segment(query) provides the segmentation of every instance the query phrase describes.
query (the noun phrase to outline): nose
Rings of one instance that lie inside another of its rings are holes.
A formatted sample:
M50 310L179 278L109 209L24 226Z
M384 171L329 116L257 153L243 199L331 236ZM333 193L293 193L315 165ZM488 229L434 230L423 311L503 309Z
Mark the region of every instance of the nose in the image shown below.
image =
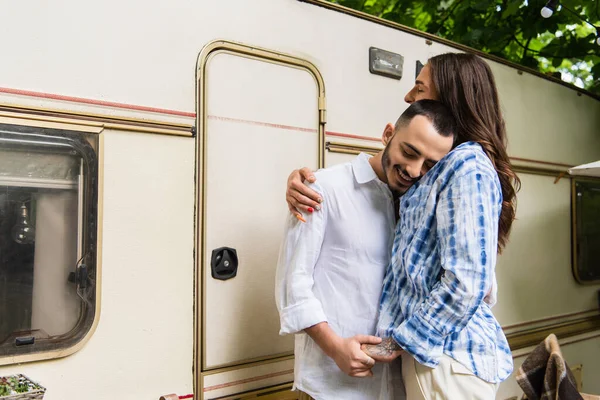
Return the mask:
M406 171L411 178L414 179L418 178L422 175L423 163L424 162L420 162L416 161L406 165Z
M407 103L411 104L415 101L414 90L415 89L411 90L405 95L404 100Z

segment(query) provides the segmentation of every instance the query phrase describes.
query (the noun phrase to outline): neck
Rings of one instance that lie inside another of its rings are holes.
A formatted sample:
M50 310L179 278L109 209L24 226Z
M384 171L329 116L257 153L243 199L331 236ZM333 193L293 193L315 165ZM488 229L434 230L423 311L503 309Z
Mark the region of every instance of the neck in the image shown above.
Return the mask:
M381 151L374 156L368 159L371 166L376 174L379 180L385 183L387 183L387 178L383 169L382 162L383 151Z

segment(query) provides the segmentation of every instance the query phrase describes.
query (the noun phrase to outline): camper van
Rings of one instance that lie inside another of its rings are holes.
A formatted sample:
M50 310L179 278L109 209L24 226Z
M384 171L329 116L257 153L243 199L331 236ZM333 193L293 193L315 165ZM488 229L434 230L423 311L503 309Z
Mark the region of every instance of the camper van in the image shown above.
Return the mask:
M349 161L360 152L372 153L381 149L380 132L408 106L403 100L421 66L432 56L447 52L476 52L469 48L321 0L75 1L36 2L23 0L2 2L0 86L0 376L28 382L37 399L51 400L266 399L293 399L293 336L279 336L279 320L274 297L275 270L287 208L285 200L286 180L291 170L304 166L316 169ZM600 332L598 231L600 180L568 174L571 167L600 160L600 98L525 68L485 55L497 79L509 136L509 154L522 182L513 234L497 265L499 303L492 309L508 337L517 369L536 346L552 332L558 337L562 352L583 392L600 394ZM498 399L515 399L523 394L513 376L499 386ZM375 53L393 60L377 67Z

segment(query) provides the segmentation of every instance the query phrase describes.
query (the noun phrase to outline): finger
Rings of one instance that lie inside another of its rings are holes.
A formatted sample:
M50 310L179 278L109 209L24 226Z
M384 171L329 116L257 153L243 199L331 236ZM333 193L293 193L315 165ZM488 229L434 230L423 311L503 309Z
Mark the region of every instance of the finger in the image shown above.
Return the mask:
M382 357L383 357L377 349L375 345L368 345L363 349L361 349L366 355L374 359L374 360L379 362L382 361Z
M367 355L366 354L359 360L361 364L367 367L372 368L375 364L375 360Z
M357 377L372 377L373 375L373 373L371 369L367 369L369 370L361 371L355 371L351 372L350 376Z
M295 180L297 180L302 181L303 179L301 175L299 170L293 170L288 177L288 185Z
M366 354L371 357L373 357L374 356L373 349L376 345L367 345L363 344L362 346L361 344L361 350Z
M300 195L308 198L307 200L301 202L309 206L315 207L319 207L322 202L322 198L320 194L315 191L304 184L294 181L290 183L287 193L293 195Z
M401 356L402 352L403 351L395 351L388 355L384 355L386 356L380 355L370 355L376 362L383 363L389 363L391 362L400 356Z
M316 181L316 179L311 169L307 167L304 167L299 170L300 175L302 176L303 180L306 180L312 183Z
M315 211L319 211L321 207L318 203L312 200L298 192L291 192L291 203L297 208L306 212L311 213Z
M363 372L372 369L372 366L366 366L359 362L354 362L350 364L350 373Z
M287 205L288 205L288 209L292 215L297 215L301 214L298 210L294 205L290 203L290 201L286 199Z
M294 214L297 215L306 214L310 214L314 212L315 210L314 208L305 205L300 202L294 197L290 195L289 200L287 200L288 204L288 208L292 208L296 211L290 211Z
M299 203L295 203L297 204L297 208L301 210L303 214L310 214L314 212L315 212L314 208L303 205Z
M379 363L389 363L393 361L396 357L397 356L373 356L374 359Z
M307 222L302 213L298 211L298 209L288 200L287 199L288 209L293 216L300 221L304 223Z
M387 363L392 361L399 356L402 352L401 350L397 351L387 352L382 352L378 345L361 345L361 349L366 355L372 357L376 362Z
M382 342L382 338L370 335L356 335L355 338L362 344L371 344L376 345Z
M305 218L304 218L302 213L295 206L295 204L298 204L296 200L292 197L288 198L286 201L288 205L288 209L292 215L296 217L299 221L306 222ZM305 213L310 213L310 211L306 210L305 209Z

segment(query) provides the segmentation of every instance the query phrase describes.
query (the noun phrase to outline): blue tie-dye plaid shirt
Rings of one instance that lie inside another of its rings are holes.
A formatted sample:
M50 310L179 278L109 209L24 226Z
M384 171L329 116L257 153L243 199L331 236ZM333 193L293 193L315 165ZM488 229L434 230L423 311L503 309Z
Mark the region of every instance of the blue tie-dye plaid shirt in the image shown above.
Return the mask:
M443 353L458 361L483 380L494 383L504 381L511 373L513 368L512 357L505 335L491 312L496 293L495 269L497 250L498 226L502 200L501 188L496 171L479 144L468 142L460 145L446 156L403 196L400 203L400 219L397 225L391 263L386 272L381 300L378 330L381 337L391 337L405 350L424 366L435 367Z

